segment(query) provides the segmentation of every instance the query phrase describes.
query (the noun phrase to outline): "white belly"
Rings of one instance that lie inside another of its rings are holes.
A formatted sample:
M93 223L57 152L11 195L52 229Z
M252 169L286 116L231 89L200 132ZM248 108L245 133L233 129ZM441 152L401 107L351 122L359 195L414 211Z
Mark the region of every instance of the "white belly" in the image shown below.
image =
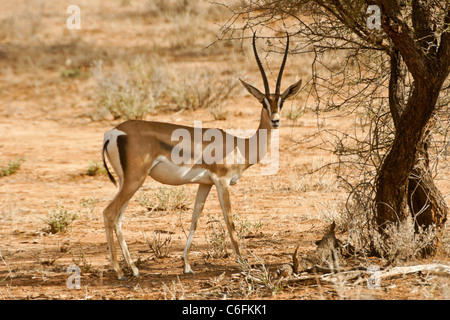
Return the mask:
M165 157L160 156L155 161L152 166L149 173L150 176L157 181L165 184L174 185L180 185L184 184L195 183L212 184L213 182L210 177L210 173L207 169L201 168L195 168L195 169L184 166L175 165Z

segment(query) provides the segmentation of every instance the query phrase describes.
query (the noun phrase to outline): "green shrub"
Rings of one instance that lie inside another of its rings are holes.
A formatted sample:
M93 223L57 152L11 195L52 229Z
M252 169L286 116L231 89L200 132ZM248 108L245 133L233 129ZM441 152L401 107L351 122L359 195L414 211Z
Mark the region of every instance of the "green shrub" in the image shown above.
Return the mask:
M25 159L21 158L17 158L14 160L9 161L8 165L0 168L0 177L8 176L16 172L20 167L23 162L25 162Z
M103 164L103 162L98 161L91 161L91 162L86 171L87 175L91 176L95 176L99 174L106 174L106 170Z
M65 233L70 225L73 221L79 218L79 215L66 209L64 206L58 206L58 208L51 210L50 218L44 220L47 225L44 231L51 234L61 233Z

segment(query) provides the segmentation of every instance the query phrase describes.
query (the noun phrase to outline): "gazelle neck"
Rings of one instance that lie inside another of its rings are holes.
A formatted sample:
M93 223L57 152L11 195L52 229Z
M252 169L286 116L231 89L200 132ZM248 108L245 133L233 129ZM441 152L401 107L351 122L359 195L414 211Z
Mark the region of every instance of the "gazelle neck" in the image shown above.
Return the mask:
M260 123L258 129L266 129L268 134L270 133L272 129L270 117L268 114L268 113L263 107L261 111Z
M258 163L266 156L269 151L271 147L271 135L272 127L270 123L270 118L267 112L262 108L261 113L260 122L258 128L254 134L254 135L246 139L245 138L246 154L246 159L249 160L251 150L256 151L256 161L247 161L246 168L250 167L254 164Z

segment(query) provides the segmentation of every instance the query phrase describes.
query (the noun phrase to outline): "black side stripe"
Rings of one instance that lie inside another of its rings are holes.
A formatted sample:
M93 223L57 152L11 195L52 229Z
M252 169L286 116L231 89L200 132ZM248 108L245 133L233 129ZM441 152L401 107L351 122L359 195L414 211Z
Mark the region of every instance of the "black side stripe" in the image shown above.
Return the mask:
M123 173L125 173L127 166L126 148L127 144L127 140L128 140L126 135L119 135L117 138L117 144L119 155L120 162L122 169Z

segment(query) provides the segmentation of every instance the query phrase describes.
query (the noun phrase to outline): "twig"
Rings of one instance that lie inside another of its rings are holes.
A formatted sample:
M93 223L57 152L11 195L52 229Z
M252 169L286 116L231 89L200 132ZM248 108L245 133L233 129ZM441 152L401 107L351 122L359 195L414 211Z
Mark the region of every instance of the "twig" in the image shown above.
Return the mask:
M2 281L6 280L7 278L11 276L12 272L10 267L9 265L4 259L0 250L0 258L3 262L7 268L8 270L8 275L6 275L6 276Z

